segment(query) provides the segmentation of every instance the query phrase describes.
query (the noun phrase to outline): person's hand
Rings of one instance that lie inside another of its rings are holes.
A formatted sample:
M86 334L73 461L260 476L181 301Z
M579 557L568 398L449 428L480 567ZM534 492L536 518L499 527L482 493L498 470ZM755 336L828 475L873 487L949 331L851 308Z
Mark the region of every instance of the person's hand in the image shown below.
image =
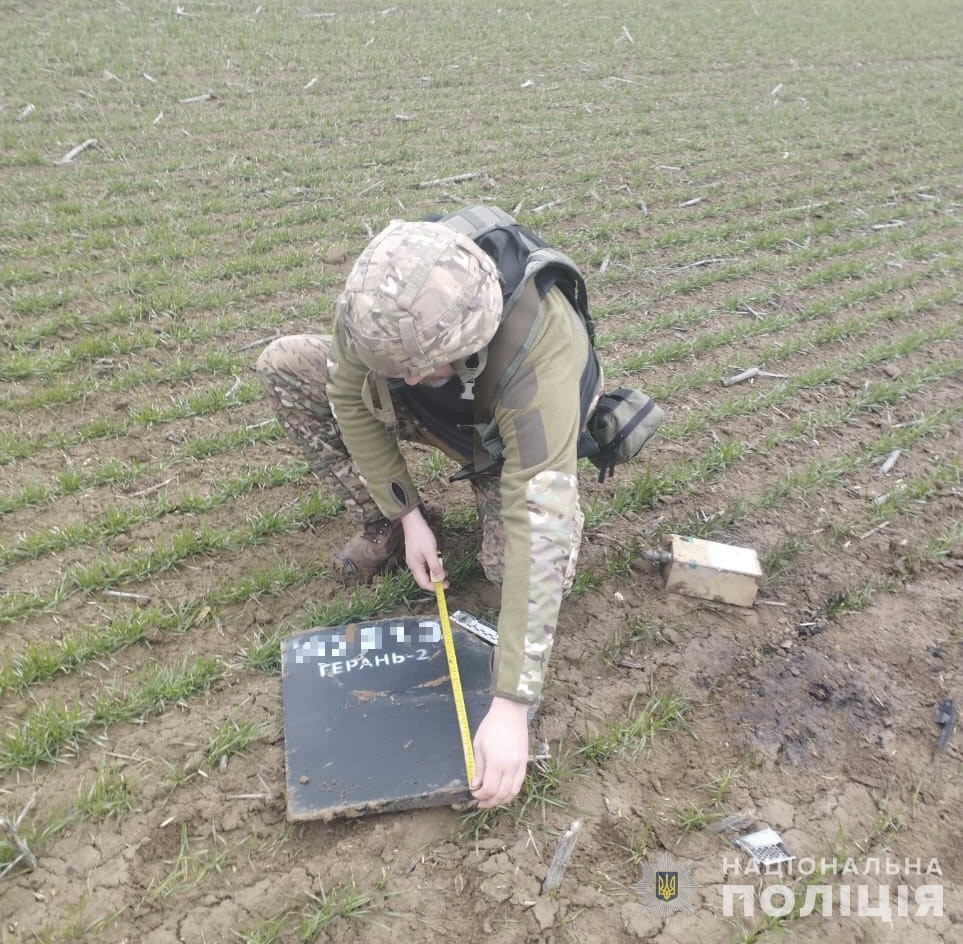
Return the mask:
M405 544L406 563L420 589L433 592L436 580L442 582L444 587L448 586L445 571L439 556L435 535L423 516L419 508L415 508L401 518Z
M495 696L488 712L478 728L473 741L476 767L476 776L471 788L479 808L485 809L510 802L520 791L526 772L529 750L528 725L528 705Z

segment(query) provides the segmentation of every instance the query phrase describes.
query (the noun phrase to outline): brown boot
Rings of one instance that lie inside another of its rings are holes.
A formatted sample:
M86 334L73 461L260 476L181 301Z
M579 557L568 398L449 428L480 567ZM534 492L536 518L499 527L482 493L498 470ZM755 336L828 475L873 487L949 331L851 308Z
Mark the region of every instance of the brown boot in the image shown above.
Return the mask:
M375 575L384 569L403 545L403 529L400 521L391 521L381 517L365 525L363 531L348 542L335 558L335 566L340 570L342 579L346 582L368 582Z

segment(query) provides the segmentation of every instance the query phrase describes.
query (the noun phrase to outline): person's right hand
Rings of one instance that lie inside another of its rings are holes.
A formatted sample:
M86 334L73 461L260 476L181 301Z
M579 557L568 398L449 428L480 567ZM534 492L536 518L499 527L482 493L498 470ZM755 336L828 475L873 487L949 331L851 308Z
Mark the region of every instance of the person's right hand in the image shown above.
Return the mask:
M476 732L473 744L476 766L475 780L470 786L479 808L485 809L508 803L520 792L526 773L529 750L528 713L530 705L496 696Z
M433 532L418 507L401 517L402 528L404 534L406 563L419 587L433 593L435 581L441 581L446 588L448 584L443 565L438 555L437 541Z

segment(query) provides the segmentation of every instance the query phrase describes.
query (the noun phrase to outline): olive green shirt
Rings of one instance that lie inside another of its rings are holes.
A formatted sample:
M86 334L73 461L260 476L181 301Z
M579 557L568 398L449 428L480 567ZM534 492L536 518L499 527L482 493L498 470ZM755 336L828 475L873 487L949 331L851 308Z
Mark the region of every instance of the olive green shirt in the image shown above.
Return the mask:
M549 289L542 302L544 316L532 347L492 409L505 450L500 476L501 502L506 545L493 694L532 704L539 698L550 654L569 561L577 555L581 524L577 485L577 447L581 425L580 379L592 349L582 320L558 288ZM366 381L373 392L374 383L356 352L351 349L336 321L330 357L328 395L346 447L376 504L389 519L396 519L419 505L420 500L393 430L369 411L362 391Z

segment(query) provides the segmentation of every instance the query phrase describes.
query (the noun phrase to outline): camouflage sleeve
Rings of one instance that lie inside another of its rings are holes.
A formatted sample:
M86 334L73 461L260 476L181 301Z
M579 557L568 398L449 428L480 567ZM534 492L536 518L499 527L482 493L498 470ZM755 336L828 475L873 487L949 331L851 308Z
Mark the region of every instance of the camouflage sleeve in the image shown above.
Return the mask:
M552 646L567 571L577 555L582 524L577 485L577 444L580 424L579 379L589 353L589 343L579 318L556 288L545 297L546 316L532 349L494 411L506 451L501 478L502 513L505 532L505 561L499 627L499 642L493 694L533 704L540 695Z
M364 364L349 351L336 324L333 334L328 367L328 398L344 443L371 496L383 514L391 520L418 506L420 500L393 431L373 415L364 401L362 390L368 371Z

